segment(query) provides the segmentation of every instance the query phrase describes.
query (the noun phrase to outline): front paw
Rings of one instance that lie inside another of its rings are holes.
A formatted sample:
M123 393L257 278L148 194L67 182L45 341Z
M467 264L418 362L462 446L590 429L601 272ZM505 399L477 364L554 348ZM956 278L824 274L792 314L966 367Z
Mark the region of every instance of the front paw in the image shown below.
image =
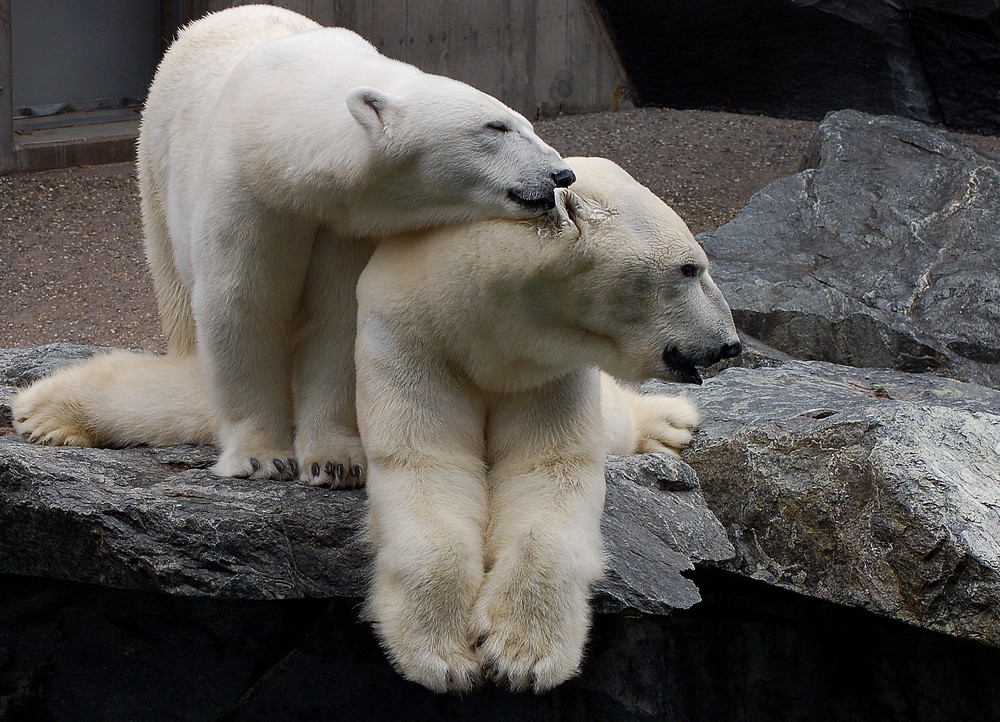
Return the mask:
M431 640L428 635L418 635L413 639L402 639L399 635L387 634L382 626L379 632L394 668L405 678L438 693L469 691L480 685L482 678L481 664L476 654L473 643L466 639L441 636Z
M367 460L359 437L346 435L338 438L336 443L327 443L322 449L301 450L298 457L301 461L300 468L300 479L312 486L335 488L355 488L364 486L367 468Z
M367 615L373 622L375 631L394 667L403 677L438 693L468 691L481 683L481 665L476 653L469 611L477 588L476 575L431 574L413 569L408 572L395 565L386 565L384 559L378 562L371 595L367 604Z
M292 451L287 449L282 450L263 449L255 451L238 451L234 452L224 451L215 465L210 469L217 476L256 479L288 480L296 478L299 470L297 461Z
M473 611L474 629L478 636L477 653L487 677L516 691L531 689L537 693L547 691L578 673L590 624L589 592L591 583L600 575L601 563L600 554L588 553L580 546L559 555L547 554L545 547L529 536L520 547L501 557L488 575Z
M637 395L632 402L632 411L637 435L635 453L664 452L677 456L691 441L693 432L699 421L697 410L686 398L651 395Z
M536 693L546 692L579 673L590 622L590 613L587 592L576 592L573 599L551 600L514 598L532 594L532 590L512 590L509 594L482 599L476 610L476 623L479 634L477 656L488 678L515 691L532 690Z

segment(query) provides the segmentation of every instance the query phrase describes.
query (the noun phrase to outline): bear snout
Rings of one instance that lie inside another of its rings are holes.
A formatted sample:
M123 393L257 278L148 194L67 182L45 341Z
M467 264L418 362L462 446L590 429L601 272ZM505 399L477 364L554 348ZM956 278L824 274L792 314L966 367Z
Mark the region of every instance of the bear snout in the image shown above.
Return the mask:
M742 354L742 345L738 342L725 345L721 348L720 356L721 359L735 358Z
M551 175L556 187L564 188L569 186L577 180L575 174L570 168L565 168Z

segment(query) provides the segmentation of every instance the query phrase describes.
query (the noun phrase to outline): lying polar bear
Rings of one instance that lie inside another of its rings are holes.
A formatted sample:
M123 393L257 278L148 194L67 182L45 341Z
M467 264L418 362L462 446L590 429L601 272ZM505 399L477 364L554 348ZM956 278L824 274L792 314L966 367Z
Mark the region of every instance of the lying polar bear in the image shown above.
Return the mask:
M557 153L539 139L526 119L495 99L458 81L425 73L379 54L372 45L348 29L323 27L294 12L270 6L242 6L212 14L186 27L166 54L154 78L144 110L138 148L138 169L148 259L170 353L198 356L219 422L220 458L213 470L220 475L290 478L297 460L301 478L316 484L352 485L360 483L365 463L354 414L355 283L372 250L372 240L388 234L494 217L527 218L553 207L555 187L572 183L573 174Z
M377 558L368 611L390 655L403 675L436 691L468 689L485 673L515 689L548 690L577 672L589 623L589 588L602 571L600 520L604 499L605 454L655 450L676 452L688 442L696 413L684 399L636 395L596 369L633 381L654 377L700 382L696 367L741 353L729 308L708 272L706 256L679 216L609 160L573 157L569 162L579 178L572 190L558 190L555 211L541 222L489 222L382 243L360 278L357 353L359 426L369 462L368 489Z
M555 209L539 221L493 221L384 240L365 270L358 285L357 410L369 466L368 483L377 562L369 605L377 630L397 668L409 678L437 691L467 689L486 673L516 689L547 690L577 672L589 623L588 589L603 569L599 525L604 495L605 454L679 450L688 442L697 415L684 399L636 395L596 369L633 381L654 377L700 382L696 367L741 352L729 308L708 273L706 256L674 211L608 160L578 157L569 161L580 178L572 190L557 190ZM17 430L39 442L87 445L205 443L217 440L220 426L194 357L114 352L60 372L19 394L12 405Z

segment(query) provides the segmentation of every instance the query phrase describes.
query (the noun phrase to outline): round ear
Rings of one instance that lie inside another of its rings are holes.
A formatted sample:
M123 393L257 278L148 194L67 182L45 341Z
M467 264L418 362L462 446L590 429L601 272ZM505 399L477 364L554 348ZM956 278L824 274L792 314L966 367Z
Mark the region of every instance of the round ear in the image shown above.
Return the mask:
M555 209L557 230L559 234L576 239L581 235L585 223L600 221L609 215L607 211L601 208L596 204L583 198L568 188L555 188Z
M388 129L395 107L392 99L383 92L371 87L357 87L348 92L346 99L347 106L354 118L374 136L382 135Z

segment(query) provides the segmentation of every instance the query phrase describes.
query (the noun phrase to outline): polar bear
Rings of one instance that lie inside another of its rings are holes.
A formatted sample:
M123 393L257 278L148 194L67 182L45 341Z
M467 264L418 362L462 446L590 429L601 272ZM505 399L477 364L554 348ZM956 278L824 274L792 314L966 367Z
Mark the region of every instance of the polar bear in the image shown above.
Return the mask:
M526 218L553 207L555 187L571 184L574 175L558 154L535 135L529 122L497 100L462 83L426 73L381 55L366 40L344 28L325 28L291 11L263 5L238 7L211 14L185 28L167 52L155 76L144 111L138 149L138 168L147 253L170 353L198 356L220 423L221 456L213 470L219 475L288 478L298 466L305 481L350 485L360 482L365 463L354 414L353 355L356 281L377 239L387 234L493 217Z
M688 442L698 417L686 399L637 394L596 368L633 381L656 377L700 383L697 367L741 352L729 308L709 274L706 256L677 214L617 166L604 159L568 159L580 178L572 189L556 190L556 207L541 218L525 221L498 220L393 237L382 242L358 281L357 411L369 466L370 521L377 552L368 613L395 666L408 678L437 691L468 689L486 674L515 689L547 690L576 673L589 625L589 587L603 569L599 523L604 497L603 463L606 453L676 452ZM16 396L12 410L18 430L41 442L109 445L207 443L217 439L221 427L194 356L114 352L58 372Z
M405 677L438 691L469 689L485 674L515 689L548 690L576 673L589 625L589 588L602 572L600 521L604 498L605 454L678 449L688 442L696 414L684 399L637 395L596 368L633 382L653 377L700 383L696 367L741 353L729 307L709 274L706 256L678 215L616 165L604 159L570 158L578 179L572 189L558 189L556 209L541 222L491 222L383 242L360 277L356 363L360 430L367 454L371 526L378 553L368 612L392 660Z

